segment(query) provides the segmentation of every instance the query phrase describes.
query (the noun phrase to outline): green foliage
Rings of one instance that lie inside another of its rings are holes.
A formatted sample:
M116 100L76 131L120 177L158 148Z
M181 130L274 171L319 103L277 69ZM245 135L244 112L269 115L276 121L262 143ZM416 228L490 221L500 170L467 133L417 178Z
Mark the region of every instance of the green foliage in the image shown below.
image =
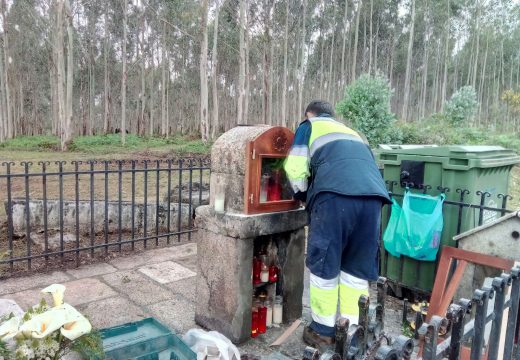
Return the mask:
M86 359L101 359L105 358L104 353L102 339L101 334L98 330L94 330L90 333L82 336L76 340L70 345L70 349L77 352L82 355Z
M381 75L372 76L367 74L363 74L354 82L346 87L344 99L337 104L337 112L344 118L351 122L355 129L364 134L372 145L389 142L391 136L398 136L398 134L389 134L390 127L393 122L395 117L390 108L390 101L393 92L387 79Z
M470 121L478 108L478 102L476 92L472 86L465 86L456 91L452 96L450 100L445 103L445 111L444 113L447 119L452 125L457 126L469 125Z
M96 154L119 153L126 150L141 150L163 148L171 149L175 153L185 154L186 153L196 153L205 154L210 152L211 144L204 143L199 139L193 139L187 136L175 135L169 138L157 137L141 137L131 134L127 134L125 147L121 143L121 138L120 134L110 134L106 135L84 136L74 138L69 147L69 152L78 152L90 154ZM13 151L55 151L59 149L59 138L54 136L25 136L12 139L0 144L1 149Z
M10 150L33 151L40 151L55 150L59 148L59 138L55 136L45 136L20 136L13 139L6 140L6 141L0 144L0 148L10 149Z

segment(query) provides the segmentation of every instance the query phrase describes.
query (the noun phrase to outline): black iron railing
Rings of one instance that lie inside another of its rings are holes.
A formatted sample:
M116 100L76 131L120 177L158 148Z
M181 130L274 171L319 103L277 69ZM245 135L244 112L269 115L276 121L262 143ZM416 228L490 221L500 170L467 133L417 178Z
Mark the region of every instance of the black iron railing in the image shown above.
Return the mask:
M9 162L0 163L0 198L4 206L0 207L0 219L3 225L0 237L0 266L14 271L34 268L35 262L44 267L50 260L73 261L79 265L82 257L106 256L111 252L133 251L138 248L167 245L174 241L189 241L194 230L193 215L195 206L209 202L209 177L210 169L208 161L197 159L182 159L178 160L127 160L103 161Z

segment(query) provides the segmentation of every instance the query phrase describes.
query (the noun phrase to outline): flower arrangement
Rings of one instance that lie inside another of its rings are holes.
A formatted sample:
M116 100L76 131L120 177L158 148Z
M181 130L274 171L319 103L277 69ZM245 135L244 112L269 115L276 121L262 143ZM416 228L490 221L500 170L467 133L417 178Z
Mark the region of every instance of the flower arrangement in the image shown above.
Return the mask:
M90 359L100 359L104 358L101 338L98 332L94 331L88 319L72 306L64 302L65 285L54 284L42 290L42 293L47 293L52 295L54 306L50 308L44 300L27 311L22 318L11 315L4 319L0 319L0 360L51 360L60 359L71 351L75 351Z

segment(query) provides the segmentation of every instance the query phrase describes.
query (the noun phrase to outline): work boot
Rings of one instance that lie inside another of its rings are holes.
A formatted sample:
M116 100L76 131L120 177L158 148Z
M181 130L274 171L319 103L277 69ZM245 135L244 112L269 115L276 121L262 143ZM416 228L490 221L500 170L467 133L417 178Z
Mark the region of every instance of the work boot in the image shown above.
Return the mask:
M334 337L324 336L320 335L308 326L305 326L303 333L303 340L306 344L322 351L330 350L335 341Z

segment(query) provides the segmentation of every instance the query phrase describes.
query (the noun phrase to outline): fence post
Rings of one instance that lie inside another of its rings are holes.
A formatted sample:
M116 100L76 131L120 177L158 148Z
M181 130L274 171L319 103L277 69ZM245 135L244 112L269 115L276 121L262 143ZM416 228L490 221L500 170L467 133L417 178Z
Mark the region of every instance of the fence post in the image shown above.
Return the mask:
M450 346L448 356L448 360L459 360L460 358L461 343L464 331L464 319L466 314L470 312L472 305L471 301L467 299L460 299L458 304L451 304L446 315L451 322L452 327L451 334Z
M493 289L486 287L481 288L483 289L476 289L474 293L473 300L476 305L476 313L474 323L474 334L471 349L470 360L480 360L482 355L482 351L484 343L484 337L486 322L487 315L487 311L489 299L493 297Z
M510 308L508 316L507 329L505 341L504 352L504 359L512 359L514 345L515 335L516 331L518 327L517 320L519 306L520 296L520 267L514 267L511 272L512 282L510 300ZM517 351L519 357L520 355L520 351Z
M444 319L439 316L435 315L431 317L430 323L424 323L419 330L419 334L424 337L423 359L428 360L435 360L437 352L438 336L439 330Z
M498 355L499 344L501 331L504 308L505 298L505 292L506 286L509 286L511 281L510 276L503 273L501 277L496 277L493 279L492 286L495 293L494 316L492 324L492 329L490 334L489 345L489 355L488 355L490 359L496 359Z
M369 297L365 295L361 295L358 301L359 313L359 318L358 322L363 331L362 343L360 344L363 354L367 348L368 338L369 316L369 308L370 302Z

